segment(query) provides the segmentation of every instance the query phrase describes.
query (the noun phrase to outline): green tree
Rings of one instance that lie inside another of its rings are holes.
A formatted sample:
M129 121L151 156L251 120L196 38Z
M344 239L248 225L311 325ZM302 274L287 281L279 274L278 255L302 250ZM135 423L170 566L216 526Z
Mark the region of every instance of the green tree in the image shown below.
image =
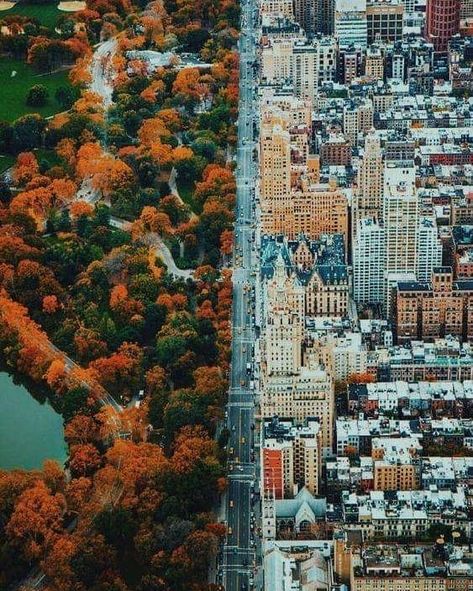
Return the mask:
M46 126L46 121L39 114L28 114L18 119L13 123L12 138L12 144L14 152L29 150L41 147L44 133Z
M48 90L45 86L40 84L36 84L29 89L26 100L26 105L34 107L41 107L45 106L48 100L49 96Z
M65 110L67 110L71 108L73 104L77 99L79 95L78 91L75 88L67 86L62 86L56 89L55 95L55 99L60 106Z

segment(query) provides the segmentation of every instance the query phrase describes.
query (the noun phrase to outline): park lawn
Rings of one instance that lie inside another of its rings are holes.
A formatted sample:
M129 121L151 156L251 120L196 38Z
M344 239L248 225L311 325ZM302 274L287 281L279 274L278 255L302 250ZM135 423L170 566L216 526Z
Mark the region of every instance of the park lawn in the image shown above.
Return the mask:
M8 10L0 12L0 19L5 16L18 15L35 18L44 26L51 29L54 29L58 20L59 16L67 14L56 7L60 1L50 4L33 5L21 2L21 1L15 6Z
M176 181L177 189L180 196L186 205L188 205L192 212L196 214L200 214L202 210L201 204L195 199L194 195L195 187L195 183L186 181L180 179L178 174Z
M46 117L50 116L62 110L61 106L56 102L54 95L57 88L68 85L68 71L62 71L43 75L39 75L27 64L22 61L5 57L0 59L0 86L1 90L0 111L0 120L12 121L28 113L38 113ZM44 85L49 90L49 101L44 107L30 107L26 105L26 99L29 89L36 84ZM12 70L17 72L16 77L11 77Z

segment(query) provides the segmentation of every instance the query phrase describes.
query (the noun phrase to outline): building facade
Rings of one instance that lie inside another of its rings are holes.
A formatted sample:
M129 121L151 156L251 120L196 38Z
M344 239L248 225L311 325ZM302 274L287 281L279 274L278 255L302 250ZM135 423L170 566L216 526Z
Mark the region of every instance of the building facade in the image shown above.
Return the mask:
M396 289L394 322L398 342L402 343L414 339L423 339L430 340L448 335L455 335L464 340L473 338L473 282L469 280L454 280L452 269L448 267L435 268L430 282L426 283L415 282L411 283L399 283Z
M447 51L449 40L459 32L460 18L460 0L427 0L426 11L425 37L427 41L433 43L435 51Z

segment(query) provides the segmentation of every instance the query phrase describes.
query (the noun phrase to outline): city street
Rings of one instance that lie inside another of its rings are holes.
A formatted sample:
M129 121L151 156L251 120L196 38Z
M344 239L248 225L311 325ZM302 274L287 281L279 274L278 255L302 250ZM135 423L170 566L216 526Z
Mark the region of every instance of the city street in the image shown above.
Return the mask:
M233 317L232 360L229 399L227 410L230 435L227 448L229 461L229 485L226 501L226 514L228 533L223 555L223 583L227 591L243 591L252 587L254 569L256 562L253 533L256 537L256 525L252 519L252 496L257 488L255 481L254 426L254 407L253 372L255 335L254 318L253 288L255 281L257 262L254 250L255 224L254 204L257 169L254 157L255 142L254 127L257 110L254 96L255 84L253 67L256 57L255 1L250 0L242 4L241 36L239 41L240 59L240 93L237 159L237 197L233 269Z

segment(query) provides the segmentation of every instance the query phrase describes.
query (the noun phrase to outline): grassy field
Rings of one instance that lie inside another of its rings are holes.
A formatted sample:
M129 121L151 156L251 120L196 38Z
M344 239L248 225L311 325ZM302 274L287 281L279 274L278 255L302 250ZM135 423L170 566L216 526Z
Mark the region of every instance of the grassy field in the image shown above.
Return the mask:
M61 107L56 101L54 97L55 92L58 87L68 85L68 71L63 71L47 75L38 75L31 67L20 60L16 60L9 58L0 58L0 93L1 97L0 104L0 120L5 120L10 122L27 113L39 113L46 117L61 111ZM43 107L30 107L26 105L26 99L29 89L36 84L43 84L49 91L49 102ZM12 71L18 72L13 78L11 75Z
M57 21L60 15L68 14L57 9L58 1L50 4L38 5L30 5L21 1L14 7L8 10L0 12L0 19L8 15L19 15L36 18L43 26L54 29Z
M195 184L186 181L180 180L178 175L176 181L177 189L182 199L190 208L195 214L200 214L202 210L202 206L194 197Z

